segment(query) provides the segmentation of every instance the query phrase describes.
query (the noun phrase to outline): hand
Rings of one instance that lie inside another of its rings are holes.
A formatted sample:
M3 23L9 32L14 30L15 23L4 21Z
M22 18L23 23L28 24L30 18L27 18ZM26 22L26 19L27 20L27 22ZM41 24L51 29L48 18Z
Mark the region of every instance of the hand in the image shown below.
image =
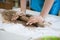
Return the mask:
M44 21L43 17L41 16L32 16L34 17L30 17L29 21L25 24L28 25L32 25L34 23L43 23Z
M20 16L25 16L25 13L23 13L19 11L17 13L13 15L11 20L15 20Z
M16 14L14 15L13 15L11 20L13 21L17 19L17 18L20 16Z
M20 16L25 16L26 14L26 13L22 11L18 11L17 14Z

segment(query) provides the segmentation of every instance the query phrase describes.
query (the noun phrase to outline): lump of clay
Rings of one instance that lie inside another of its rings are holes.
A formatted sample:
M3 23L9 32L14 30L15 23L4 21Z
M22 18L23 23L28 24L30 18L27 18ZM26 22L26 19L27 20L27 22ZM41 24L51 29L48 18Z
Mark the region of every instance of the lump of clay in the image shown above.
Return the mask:
M5 20L9 22L18 23L25 25L23 26L28 26L33 27L31 26L36 27L44 27L46 25L43 23L37 23L30 25L26 25L27 22L32 15L26 14L26 16L19 16L19 18L17 20L13 21L11 20L13 16L18 15L16 13L18 12L11 10L6 10L2 12L2 15L4 19Z
M6 10L2 12L2 17L3 15L4 20L11 21L12 16L17 13L15 12L17 11L8 10Z
M14 21L11 20L13 16L17 15L16 14L16 11L10 10L5 10L2 12L2 16L4 19L5 20L9 22L19 23L24 25L25 27L26 25L26 24L30 16L31 15L21 16L16 20ZM32 26L33 26L33 25L32 24Z

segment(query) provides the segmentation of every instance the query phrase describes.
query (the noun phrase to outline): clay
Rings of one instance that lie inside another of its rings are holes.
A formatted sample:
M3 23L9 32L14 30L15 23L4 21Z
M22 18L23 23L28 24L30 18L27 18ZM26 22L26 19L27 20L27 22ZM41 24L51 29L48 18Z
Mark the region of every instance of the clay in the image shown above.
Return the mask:
M16 15L16 11L10 10L6 10L2 12L2 15L4 19L5 20L9 22L18 23L25 25L23 26L35 27L44 27L46 25L43 23L37 23L30 25L26 25L26 23L27 23L29 19L32 15L26 14L26 16L19 16L17 20L13 21L12 20L11 21L12 17Z
M14 14L15 16L16 12L17 11L8 10L6 10L2 12L2 17L3 15L4 20L11 22L13 21L11 20Z
M27 22L32 15L26 14L26 16L20 16L19 19L20 20L27 23ZM29 26L41 27L44 27L46 25L43 23L35 23ZM28 26L28 25L27 24L27 26Z

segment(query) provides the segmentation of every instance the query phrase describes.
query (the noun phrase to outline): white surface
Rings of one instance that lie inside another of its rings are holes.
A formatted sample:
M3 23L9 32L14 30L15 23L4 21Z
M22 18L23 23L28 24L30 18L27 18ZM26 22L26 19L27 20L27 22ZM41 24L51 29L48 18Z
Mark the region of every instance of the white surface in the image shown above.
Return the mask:
M2 23L1 17L0 20L0 28L5 30L5 32L9 32L10 33L19 35L20 37L23 36L23 39L21 40L25 40L25 37L28 38L26 40L32 38L30 39L34 39L44 36L60 36L60 26L59 28L60 24L60 17L55 16L51 16L51 15L47 17L46 20L52 23L52 25L48 27L47 25L45 28L38 27L30 28L28 28L26 27L21 24L8 23L10 24ZM27 10L27 13L34 15L39 15L39 12L35 12L33 11ZM18 11L20 10L18 9L13 9ZM11 36L11 38L12 38L12 37Z

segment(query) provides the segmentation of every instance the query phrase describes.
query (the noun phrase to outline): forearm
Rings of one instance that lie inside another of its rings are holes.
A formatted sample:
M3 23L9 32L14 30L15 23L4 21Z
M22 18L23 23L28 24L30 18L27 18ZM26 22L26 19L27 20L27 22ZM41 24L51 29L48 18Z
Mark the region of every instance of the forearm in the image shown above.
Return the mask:
M20 1L21 7L21 11L25 13L26 13L26 0L22 0Z
M45 1L42 11L40 15L43 17L46 17L48 14L54 2L54 0L45 0Z

